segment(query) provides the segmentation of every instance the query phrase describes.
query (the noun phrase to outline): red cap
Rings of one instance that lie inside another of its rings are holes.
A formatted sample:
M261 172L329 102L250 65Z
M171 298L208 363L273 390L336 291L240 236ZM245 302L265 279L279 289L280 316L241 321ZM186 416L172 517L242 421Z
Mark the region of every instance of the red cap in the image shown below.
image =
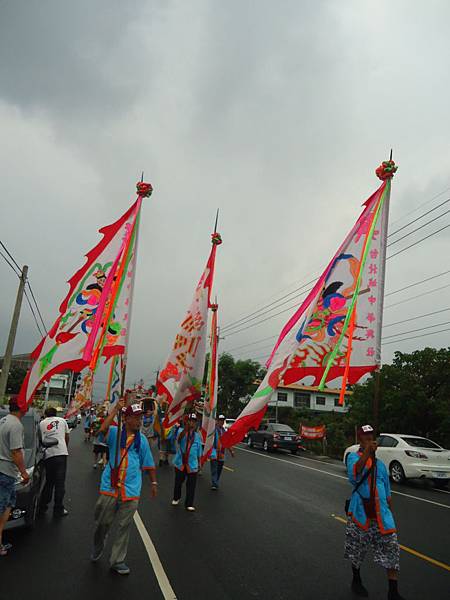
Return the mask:
M143 411L141 403L136 403L128 406L124 409L124 415L127 416L138 416L142 415L144 411Z

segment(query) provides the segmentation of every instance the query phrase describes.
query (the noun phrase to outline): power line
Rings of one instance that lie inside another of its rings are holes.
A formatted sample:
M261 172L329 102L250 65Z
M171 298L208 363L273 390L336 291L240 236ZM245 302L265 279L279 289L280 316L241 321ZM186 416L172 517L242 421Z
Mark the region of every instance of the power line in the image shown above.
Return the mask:
M306 283L289 293L266 305L244 317L241 318L229 324L222 327L222 332L228 329L232 329L242 321L253 320L248 318L258 313L263 311L267 308L277 303L305 287L315 282L317 280L315 279ZM283 302L277 306L272 309L273 310L285 304L294 298L290 298L285 302ZM311 290L307 290L305 293ZM253 318L258 318L257 316Z
M416 212L422 208L423 207L429 204L434 200L440 196L441 196L447 192L450 191L450 187L447 187L442 191L434 196L429 200L419 205L419 206L402 216L404 217L400 217L392 222L392 225L401 221L408 216Z
M440 330L433 332L431 332L420 335L407 337L408 338L403 338L399 340L395 340L387 342L382 342L382 345L387 345L395 343L399 343L405 341L424 337L425 336L432 335L445 332L450 331L450 327L445 329Z
M415 246L424 241L446 229L450 226L450 224L447 224L447 225L417 241L410 245L389 256L388 256L386 260L388 260Z
M45 337L45 336L42 332L34 310L30 300L26 291L27 290L24 290L24 294L32 314L38 330L41 337Z
M20 273L17 272L14 266L2 252L0 250L0 255L2 256L5 261L19 278L20 278Z
M22 269L21 268L15 259L9 251L3 242L0 239L0 244L3 248L4 250L15 265L20 272L21 272Z
M387 244L387 248L406 238L432 223L441 218L450 212L450 210L447 210L447 211L437 216L413 230L407 233L401 237Z
M421 331L425 331L425 330L450 324L450 321L446 321L448 322L443 322L438 324L432 325L426 327L414 329L413 330L405 331L387 336L384 337L384 339L388 339L399 336L417 332Z
M388 293L384 295L386 297L400 292L423 283L445 275L449 273L450 273L450 270L448 270L443 272L414 283L408 285Z
M31 294L33 300L41 322L46 335L48 335L48 332L44 321L40 310L34 294L30 284L29 280L27 280L27 284Z
M392 307L408 302L417 298L422 297L443 289L450 287L450 284L446 284L446 285L424 292L403 300L389 305L384 307L385 310Z
M449 307L442 309L428 313L405 319L392 323L387 324L382 327L385 328L393 326L407 322L414 321L418 319L423 318L444 312L449 311L450 307Z
M388 238L398 233L411 225L421 219L449 202L450 202L450 199L445 200L445 201L429 210L412 221L401 227L395 231L391 233L389 233Z

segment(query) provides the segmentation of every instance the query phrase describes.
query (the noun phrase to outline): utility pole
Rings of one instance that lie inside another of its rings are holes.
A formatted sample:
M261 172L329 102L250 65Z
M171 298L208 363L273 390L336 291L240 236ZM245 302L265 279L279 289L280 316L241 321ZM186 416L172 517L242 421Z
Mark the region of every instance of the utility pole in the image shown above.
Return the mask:
M25 284L27 280L28 267L26 264L22 269L16 300L6 348L3 360L2 368L0 376L0 400L4 397L6 392L7 384L15 342L16 335L23 297Z

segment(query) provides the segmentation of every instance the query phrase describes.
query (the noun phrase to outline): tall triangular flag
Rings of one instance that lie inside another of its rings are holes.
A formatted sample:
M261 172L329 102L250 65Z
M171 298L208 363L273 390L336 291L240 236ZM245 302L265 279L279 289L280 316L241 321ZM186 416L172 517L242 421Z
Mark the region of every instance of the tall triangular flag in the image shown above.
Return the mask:
M157 384L157 392L160 400L166 399L168 405L163 424L165 428L170 427L180 419L188 405L192 406L201 396L201 391L205 360L207 317L213 282L217 246L222 243L220 234L214 232L212 236L212 248L204 271L195 290L194 297L177 334L168 358L163 368L160 372Z
M43 382L49 380L52 375L67 369L79 372L88 366L94 372L100 356L107 357L125 352L129 321L130 297L134 268L136 243L142 199L151 195L152 185L140 181L137 185L137 200L116 222L101 229L102 239L86 256L86 262L69 280L69 292L60 307L60 314L49 332L43 339L32 354L34 362L24 381L18 397L19 404L23 410L31 403L34 393Z
M342 377L344 388L346 383L354 384L365 375L377 369L380 364L381 356L380 352L385 270L386 245L391 179L397 168L392 160L383 163L377 170L377 176L384 181L374 194L365 202L362 213L323 273L304 301L282 330L268 363L267 374L256 392L233 425L222 437L223 446L229 447L242 440L249 429L258 427L273 393L278 386L301 382L322 388L328 382Z

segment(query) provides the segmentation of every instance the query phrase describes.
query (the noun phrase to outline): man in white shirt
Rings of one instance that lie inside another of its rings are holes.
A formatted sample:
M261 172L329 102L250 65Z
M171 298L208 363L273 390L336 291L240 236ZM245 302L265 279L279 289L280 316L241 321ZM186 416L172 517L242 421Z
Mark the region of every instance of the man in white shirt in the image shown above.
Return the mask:
M57 413L55 407L50 407L45 410L45 417L40 424L40 429L42 440L57 439L58 443L54 446L47 448L45 454L46 481L41 498L40 512L45 513L52 498L54 492L54 516L66 516L68 513L63 504L67 463L69 436L69 429L66 420L56 416Z

